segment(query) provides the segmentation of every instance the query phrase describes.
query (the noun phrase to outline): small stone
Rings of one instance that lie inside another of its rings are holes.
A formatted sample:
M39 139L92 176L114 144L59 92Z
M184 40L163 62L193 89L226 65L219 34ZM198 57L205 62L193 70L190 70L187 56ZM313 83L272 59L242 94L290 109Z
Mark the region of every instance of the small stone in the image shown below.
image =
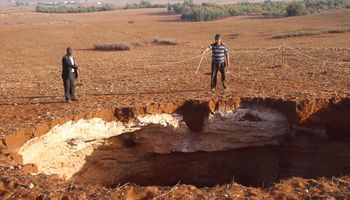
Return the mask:
M34 184L32 183L31 182L28 186L29 189L33 189L34 188Z
M13 166L8 167L12 170L16 169L13 167L15 166Z

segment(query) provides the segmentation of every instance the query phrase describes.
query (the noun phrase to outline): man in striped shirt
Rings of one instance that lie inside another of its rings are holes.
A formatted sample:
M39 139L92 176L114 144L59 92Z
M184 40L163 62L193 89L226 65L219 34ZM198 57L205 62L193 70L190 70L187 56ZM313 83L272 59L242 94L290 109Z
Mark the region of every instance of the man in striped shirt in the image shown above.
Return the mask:
M212 53L212 61L211 68L212 66L211 75L211 87L212 91L215 91L216 86L217 82L217 77L218 71L220 71L222 80L223 88L226 89L226 79L225 68L229 66L230 65L229 60L228 48L224 45L223 44L221 39L222 39L220 34L216 34L215 37L215 43L212 44L202 52L203 54L209 51L213 52Z

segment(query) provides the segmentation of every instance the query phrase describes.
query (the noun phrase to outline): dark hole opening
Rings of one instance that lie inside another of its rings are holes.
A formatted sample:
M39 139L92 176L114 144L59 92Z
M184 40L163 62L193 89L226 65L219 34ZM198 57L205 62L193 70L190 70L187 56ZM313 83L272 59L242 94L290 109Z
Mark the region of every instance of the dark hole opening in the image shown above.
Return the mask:
M316 178L323 177L332 177L350 173L350 154L348 153L350 149L350 140L331 141L304 134L296 134L284 144L280 146L270 146L254 147L212 152L195 152L189 153L179 152L175 152L163 154L155 153L143 153L144 149L138 148L140 141L131 139L135 136L119 136L112 138L109 142L109 147L104 146L96 149L88 159L83 169L75 175L76 181L86 183L103 185L108 187L112 187L129 182L144 186L154 185L161 186L172 186L179 182L183 184L191 184L199 187L230 183L234 180L236 182L246 186L263 187L269 186L281 180L292 177Z

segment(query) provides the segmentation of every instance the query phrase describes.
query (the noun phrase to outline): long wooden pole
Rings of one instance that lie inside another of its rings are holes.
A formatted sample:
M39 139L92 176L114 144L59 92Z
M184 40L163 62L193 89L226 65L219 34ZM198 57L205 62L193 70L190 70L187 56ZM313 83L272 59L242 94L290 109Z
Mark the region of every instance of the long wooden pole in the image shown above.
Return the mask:
M197 74L200 67L203 59L204 57L204 53L203 53L200 60L199 64L197 68L196 73Z

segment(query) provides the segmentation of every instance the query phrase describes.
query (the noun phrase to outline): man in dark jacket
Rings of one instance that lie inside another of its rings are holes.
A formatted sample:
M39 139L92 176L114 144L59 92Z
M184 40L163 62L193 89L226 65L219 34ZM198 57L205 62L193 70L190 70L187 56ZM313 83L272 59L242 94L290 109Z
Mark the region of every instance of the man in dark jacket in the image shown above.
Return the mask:
M67 103L71 103L71 101L78 101L78 100L75 95L75 79L78 78L78 68L76 64L75 60L73 56L73 49L69 47L67 49L67 53L62 59L62 77L64 85L65 97Z
M222 39L220 34L216 34L215 37L215 43L212 44L202 52L203 54L209 51L213 52L212 53L211 75L211 87L212 91L216 91L215 90L217 82L217 76L219 70L221 73L221 78L223 87L225 90L227 86L226 83L226 79L225 68L229 66L230 65L229 60L228 48L222 43Z

